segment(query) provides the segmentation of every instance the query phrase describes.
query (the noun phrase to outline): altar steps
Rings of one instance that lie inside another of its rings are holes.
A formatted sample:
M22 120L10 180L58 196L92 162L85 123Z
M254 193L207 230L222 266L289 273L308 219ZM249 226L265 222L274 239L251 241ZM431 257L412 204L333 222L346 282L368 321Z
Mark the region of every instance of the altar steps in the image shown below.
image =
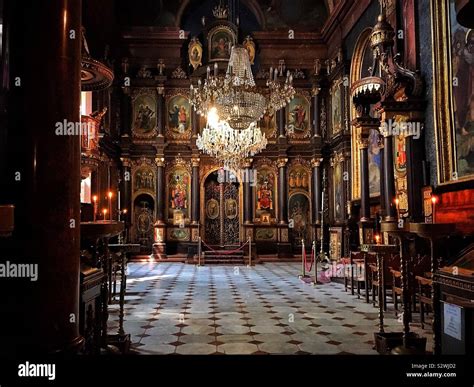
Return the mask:
M233 265L231 264L239 265L243 265L248 263L248 255L245 255L244 251L240 250L236 251L240 246L226 246L226 248L218 250L213 247L215 251L204 251L202 257L204 264L226 264ZM227 253L231 251L231 254Z

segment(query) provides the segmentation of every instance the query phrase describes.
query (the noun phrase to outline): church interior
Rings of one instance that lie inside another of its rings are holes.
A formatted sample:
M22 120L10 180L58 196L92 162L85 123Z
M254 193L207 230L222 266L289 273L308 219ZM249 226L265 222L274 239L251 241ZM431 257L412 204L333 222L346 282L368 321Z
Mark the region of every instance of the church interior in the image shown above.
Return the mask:
M200 0L75 0L35 1L0 0L0 273L2 321L1 355L60 354L101 355L275 355L473 355L474 346L474 1L470 0Z

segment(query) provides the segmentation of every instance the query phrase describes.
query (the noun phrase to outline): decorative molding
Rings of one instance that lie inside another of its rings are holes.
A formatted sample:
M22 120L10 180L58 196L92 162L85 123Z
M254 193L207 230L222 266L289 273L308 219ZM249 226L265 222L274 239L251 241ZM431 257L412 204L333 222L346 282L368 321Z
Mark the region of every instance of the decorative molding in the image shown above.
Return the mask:
M171 78L174 79L187 79L187 75L185 71L184 71L180 65L172 72Z

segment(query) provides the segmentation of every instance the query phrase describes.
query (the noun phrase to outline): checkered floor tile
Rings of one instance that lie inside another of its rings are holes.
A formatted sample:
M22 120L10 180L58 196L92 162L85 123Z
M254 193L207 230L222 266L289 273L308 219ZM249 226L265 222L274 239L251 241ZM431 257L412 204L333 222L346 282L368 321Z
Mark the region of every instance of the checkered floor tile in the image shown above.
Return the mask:
M378 331L378 310L371 305L345 292L343 285L336 283L313 286L302 282L298 277L300 265L288 263L266 263L249 268L244 266L210 266L200 267L178 263L130 263L125 308L125 331L131 335L133 351L140 354L378 354L374 349L373 333ZM401 323L390 310L385 317L386 331L401 331ZM110 306L109 329L113 334L118 326L118 305L114 304ZM429 333L421 330L414 324L415 331L431 338Z

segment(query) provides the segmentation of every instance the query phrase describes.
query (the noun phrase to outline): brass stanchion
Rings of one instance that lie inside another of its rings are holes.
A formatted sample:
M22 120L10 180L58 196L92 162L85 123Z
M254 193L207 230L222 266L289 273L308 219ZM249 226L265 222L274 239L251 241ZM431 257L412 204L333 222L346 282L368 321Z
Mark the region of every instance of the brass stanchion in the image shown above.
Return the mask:
M317 242L313 241L312 246L312 256L314 260L314 274L315 278L314 279L314 284L313 284L315 287L318 283L317 274L317 267L316 250L316 243Z
M251 236L248 237L249 249L249 262L248 267L251 267L252 265L252 249L251 240Z
M198 266L202 266L201 263L201 257L202 249L201 242L201 238L199 235L198 240Z

